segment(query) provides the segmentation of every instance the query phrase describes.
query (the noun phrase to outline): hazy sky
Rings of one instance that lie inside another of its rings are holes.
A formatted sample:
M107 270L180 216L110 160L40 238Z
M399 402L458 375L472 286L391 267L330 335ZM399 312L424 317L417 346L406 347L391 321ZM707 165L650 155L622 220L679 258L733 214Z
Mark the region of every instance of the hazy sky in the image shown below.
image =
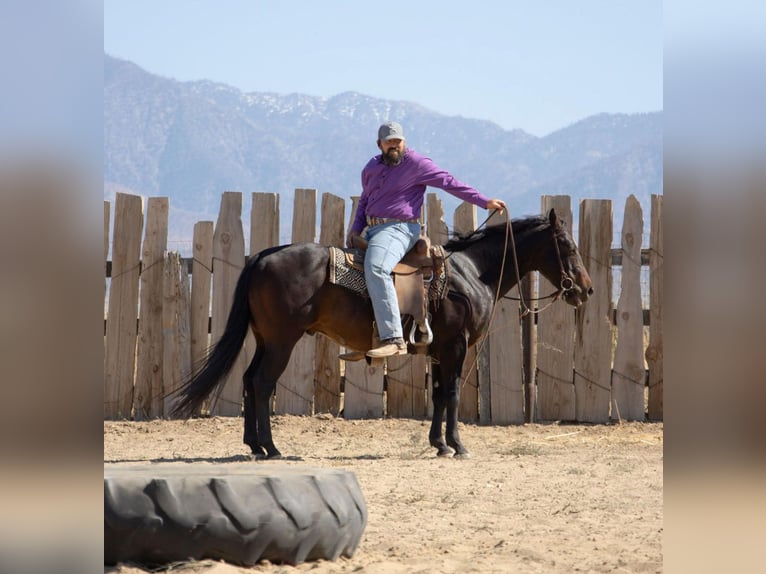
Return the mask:
M327 97L351 90L375 97L414 102L440 113L494 121L506 129L518 128L540 136L599 112L630 113L662 110L662 2L658 0L551 0L540 2L512 0L417 0L394 2L355 0L159 0L104 0L104 52L134 62L150 72L179 80L211 79L245 91L296 93Z

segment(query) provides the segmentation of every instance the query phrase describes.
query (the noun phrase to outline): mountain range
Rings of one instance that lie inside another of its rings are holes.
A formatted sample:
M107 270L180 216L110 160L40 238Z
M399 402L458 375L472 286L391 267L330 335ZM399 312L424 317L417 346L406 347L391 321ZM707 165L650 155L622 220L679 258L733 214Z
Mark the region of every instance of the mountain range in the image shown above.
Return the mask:
M243 191L243 220L249 220L249 193L259 191L280 193L280 240L289 241L294 188L313 188L345 198L360 194L360 169L378 151L375 142L378 124L388 120L399 121L405 128L408 146L434 159L438 165L490 197L506 199L513 217L539 212L542 194L570 194L575 218L580 198L606 198L614 200L615 232L619 232L625 198L634 193L644 208L644 221L649 222L650 194L662 193L662 112L593 115L540 138L520 129L506 130L489 121L442 115L412 102L386 100L350 91L326 98L301 94L247 93L230 86L203 80L183 82L150 73L131 62L104 55L104 197L111 200L118 191L146 196L170 197L170 238L190 242L195 221L216 219L222 191ZM440 194L448 217L460 201L439 190L430 190Z

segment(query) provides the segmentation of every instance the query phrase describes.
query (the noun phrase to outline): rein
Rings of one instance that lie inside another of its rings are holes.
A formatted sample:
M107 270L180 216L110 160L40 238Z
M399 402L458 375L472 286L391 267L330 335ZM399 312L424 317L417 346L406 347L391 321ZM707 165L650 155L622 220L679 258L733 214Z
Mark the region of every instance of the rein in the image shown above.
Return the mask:
M559 297L563 293L573 288L574 282L564 268L554 228L551 224L552 235L561 274L561 285L559 290L544 298L553 298L548 304L537 310L530 308L524 300L521 288L521 281L514 235L512 231L512 224L507 207L505 211L506 219L506 234L497 288L492 309L485 333L477 345L477 349L475 359L463 378L464 387L477 362L490 333L499 299L503 298L520 301L520 319L529 314L539 314L552 305ZM519 288L519 298L500 296L500 291L509 241L509 236L513 258L516 283ZM497 209L475 230L477 231L488 222Z
M541 308L536 310L529 307L524 300L521 294L521 284L516 257L515 242L513 246L513 251L517 283L519 287L519 298L515 297L503 296L504 299L519 301L522 308L520 319L529 314L538 314L542 312L552 305L558 299L560 295L572 289L574 285L573 280L565 270L563 264L557 239L555 233L555 229L551 226L553 236L553 240L561 275L561 281L560 288L556 291L546 296L530 299L530 301L538 301L548 299L552 299L548 304ZM511 234L512 240L513 243L513 234Z

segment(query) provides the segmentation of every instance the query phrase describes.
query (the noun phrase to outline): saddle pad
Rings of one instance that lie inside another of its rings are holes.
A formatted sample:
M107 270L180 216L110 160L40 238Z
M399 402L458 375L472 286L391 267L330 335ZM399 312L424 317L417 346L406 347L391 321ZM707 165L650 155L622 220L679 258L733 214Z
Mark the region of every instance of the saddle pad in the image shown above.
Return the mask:
M329 251L329 282L341 286L369 298L363 272L349 264L349 259L353 260L359 257L358 250L350 249L342 249L330 246ZM441 270L432 280L429 290L429 300L436 301L443 299L446 295L448 278L447 261L445 260Z

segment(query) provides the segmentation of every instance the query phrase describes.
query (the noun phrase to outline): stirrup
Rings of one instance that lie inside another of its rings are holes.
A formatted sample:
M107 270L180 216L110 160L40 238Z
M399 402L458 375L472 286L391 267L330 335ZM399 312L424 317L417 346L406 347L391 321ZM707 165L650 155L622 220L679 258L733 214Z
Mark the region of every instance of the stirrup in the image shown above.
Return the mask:
M415 320L409 334L409 342L414 346L420 346L429 345L433 340L433 334L429 322L430 314L428 314L425 319L423 325L419 325ZM426 335L425 339L420 341L416 341L416 334L417 330Z

